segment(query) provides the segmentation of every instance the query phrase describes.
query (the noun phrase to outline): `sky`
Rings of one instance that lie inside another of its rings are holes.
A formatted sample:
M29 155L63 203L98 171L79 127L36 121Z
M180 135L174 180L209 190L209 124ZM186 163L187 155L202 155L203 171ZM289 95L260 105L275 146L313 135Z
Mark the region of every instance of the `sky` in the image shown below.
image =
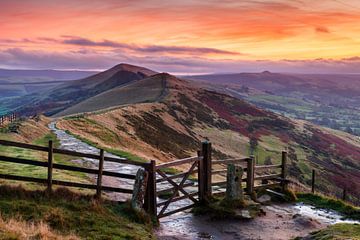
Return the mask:
M123 62L147 67L158 71L179 74L189 74L272 71L277 72L321 73L360 73L360 0L273 0L238 1L193 0L171 1L149 0L104 0L100 1L86 0L38 0L10 1L0 0L0 68L21 69L60 69L103 70Z

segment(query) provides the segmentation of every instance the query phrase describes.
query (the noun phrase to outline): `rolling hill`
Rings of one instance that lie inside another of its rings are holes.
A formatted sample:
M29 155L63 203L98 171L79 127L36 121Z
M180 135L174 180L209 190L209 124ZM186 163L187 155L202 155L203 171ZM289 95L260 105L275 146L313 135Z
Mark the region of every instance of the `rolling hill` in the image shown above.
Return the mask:
M106 108L94 113L80 114L60 119L57 126L94 144L103 147L131 153L145 159L154 159L163 162L196 154L201 141L206 140L212 141L214 148L214 158L248 156L251 149L258 158L258 164L272 164L280 162L281 150L288 148L290 160L290 172L291 176L305 186L311 183L311 172L313 168L318 170L319 187L323 192L340 194L341 189L346 187L350 193L352 201L359 201L360 184L360 142L357 137L343 132L321 127L306 121L288 118L256 107L242 100L226 94L213 91L199 87L190 82L165 73L160 73L140 80L136 80L123 87L116 87L90 98L59 113L63 115ZM115 108L109 108L115 105L120 104ZM257 143L250 146L250 142Z
M360 75L352 74L335 74L331 75L323 74L295 74L273 73L267 71L260 73L217 74L210 75L192 76L186 77L209 89L215 89L238 98L246 100L262 108L291 117L310 121L317 124L359 135L360 137Z
M128 84L142 79L157 73L148 69L125 64L120 64L108 70L83 79L78 80L68 81L49 90L39 92L2 102L2 107L8 109L12 109L23 115L32 115L43 111L47 115L52 115L57 113L80 102L90 98L111 89Z

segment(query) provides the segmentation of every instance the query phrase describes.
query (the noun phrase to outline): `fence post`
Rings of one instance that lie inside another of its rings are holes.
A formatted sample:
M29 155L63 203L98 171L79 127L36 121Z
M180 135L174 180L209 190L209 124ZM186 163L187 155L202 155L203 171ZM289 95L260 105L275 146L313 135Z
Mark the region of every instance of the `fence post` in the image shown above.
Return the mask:
M157 202L156 177L156 162L155 160L151 160L151 161L147 167L146 166L148 173L148 179L146 193L144 204L145 205L144 207L147 212L151 215L157 218Z
M204 165L202 153L201 151L198 151L197 154L199 158L198 165L198 188L199 200L200 202L204 202L205 201L204 186L204 173L203 171Z
M207 198L211 197L212 193L212 185L211 187L212 181L212 148L211 143L206 141L202 143L203 166L203 181L204 197Z
M315 175L316 173L314 169L312 171L312 178L311 191L313 195L315 192Z
M344 187L343 190L342 200L345 201L346 201L347 194L346 187Z
M247 181L246 188L247 192L251 197L253 196L254 188L254 175L255 163L255 159L253 155L248 159L247 164Z
M286 151L282 151L282 160L281 175L282 183L281 181L283 193L286 189L287 191L287 184L286 180L287 174L287 153Z
M53 163L53 141L51 140L49 140L48 145L48 168L47 189L50 194L52 190L52 181Z
M104 158L104 150L102 149L100 149L99 167L98 171L97 184L96 198L99 199L101 198L102 186L102 176L103 172Z

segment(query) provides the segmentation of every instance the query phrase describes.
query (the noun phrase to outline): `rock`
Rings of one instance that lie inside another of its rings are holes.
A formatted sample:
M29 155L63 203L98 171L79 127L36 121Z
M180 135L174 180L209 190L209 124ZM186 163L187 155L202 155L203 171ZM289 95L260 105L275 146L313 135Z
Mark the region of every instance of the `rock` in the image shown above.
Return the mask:
M244 197L242 185L243 168L239 166L235 166L234 164L228 164L227 169L227 176L226 195L226 199L229 200L233 201L233 200L242 202L244 201Z
M291 217L294 219L302 216L299 214L295 214Z
M148 177L148 172L141 168L137 171L136 176L136 177L134 185L133 193L131 201L131 204L132 208L137 209L142 209L143 205L144 198L146 190L147 183Z
M257 202L261 203L262 204L269 204L271 201L271 196L267 195L269 194L265 194L257 198Z

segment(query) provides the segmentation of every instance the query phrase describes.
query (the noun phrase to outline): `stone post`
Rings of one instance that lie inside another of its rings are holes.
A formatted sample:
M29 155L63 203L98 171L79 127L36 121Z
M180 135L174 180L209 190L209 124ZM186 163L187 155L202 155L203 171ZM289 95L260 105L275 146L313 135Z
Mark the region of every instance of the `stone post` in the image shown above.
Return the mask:
M143 207L144 198L147 187L148 176L148 172L141 168L137 171L136 176L136 177L134 185L133 193L131 202L132 208L137 209L142 209Z
M227 176L226 195L226 199L231 200L242 201L244 200L242 184L243 168L239 166L235 166L234 164L228 164L227 167Z

